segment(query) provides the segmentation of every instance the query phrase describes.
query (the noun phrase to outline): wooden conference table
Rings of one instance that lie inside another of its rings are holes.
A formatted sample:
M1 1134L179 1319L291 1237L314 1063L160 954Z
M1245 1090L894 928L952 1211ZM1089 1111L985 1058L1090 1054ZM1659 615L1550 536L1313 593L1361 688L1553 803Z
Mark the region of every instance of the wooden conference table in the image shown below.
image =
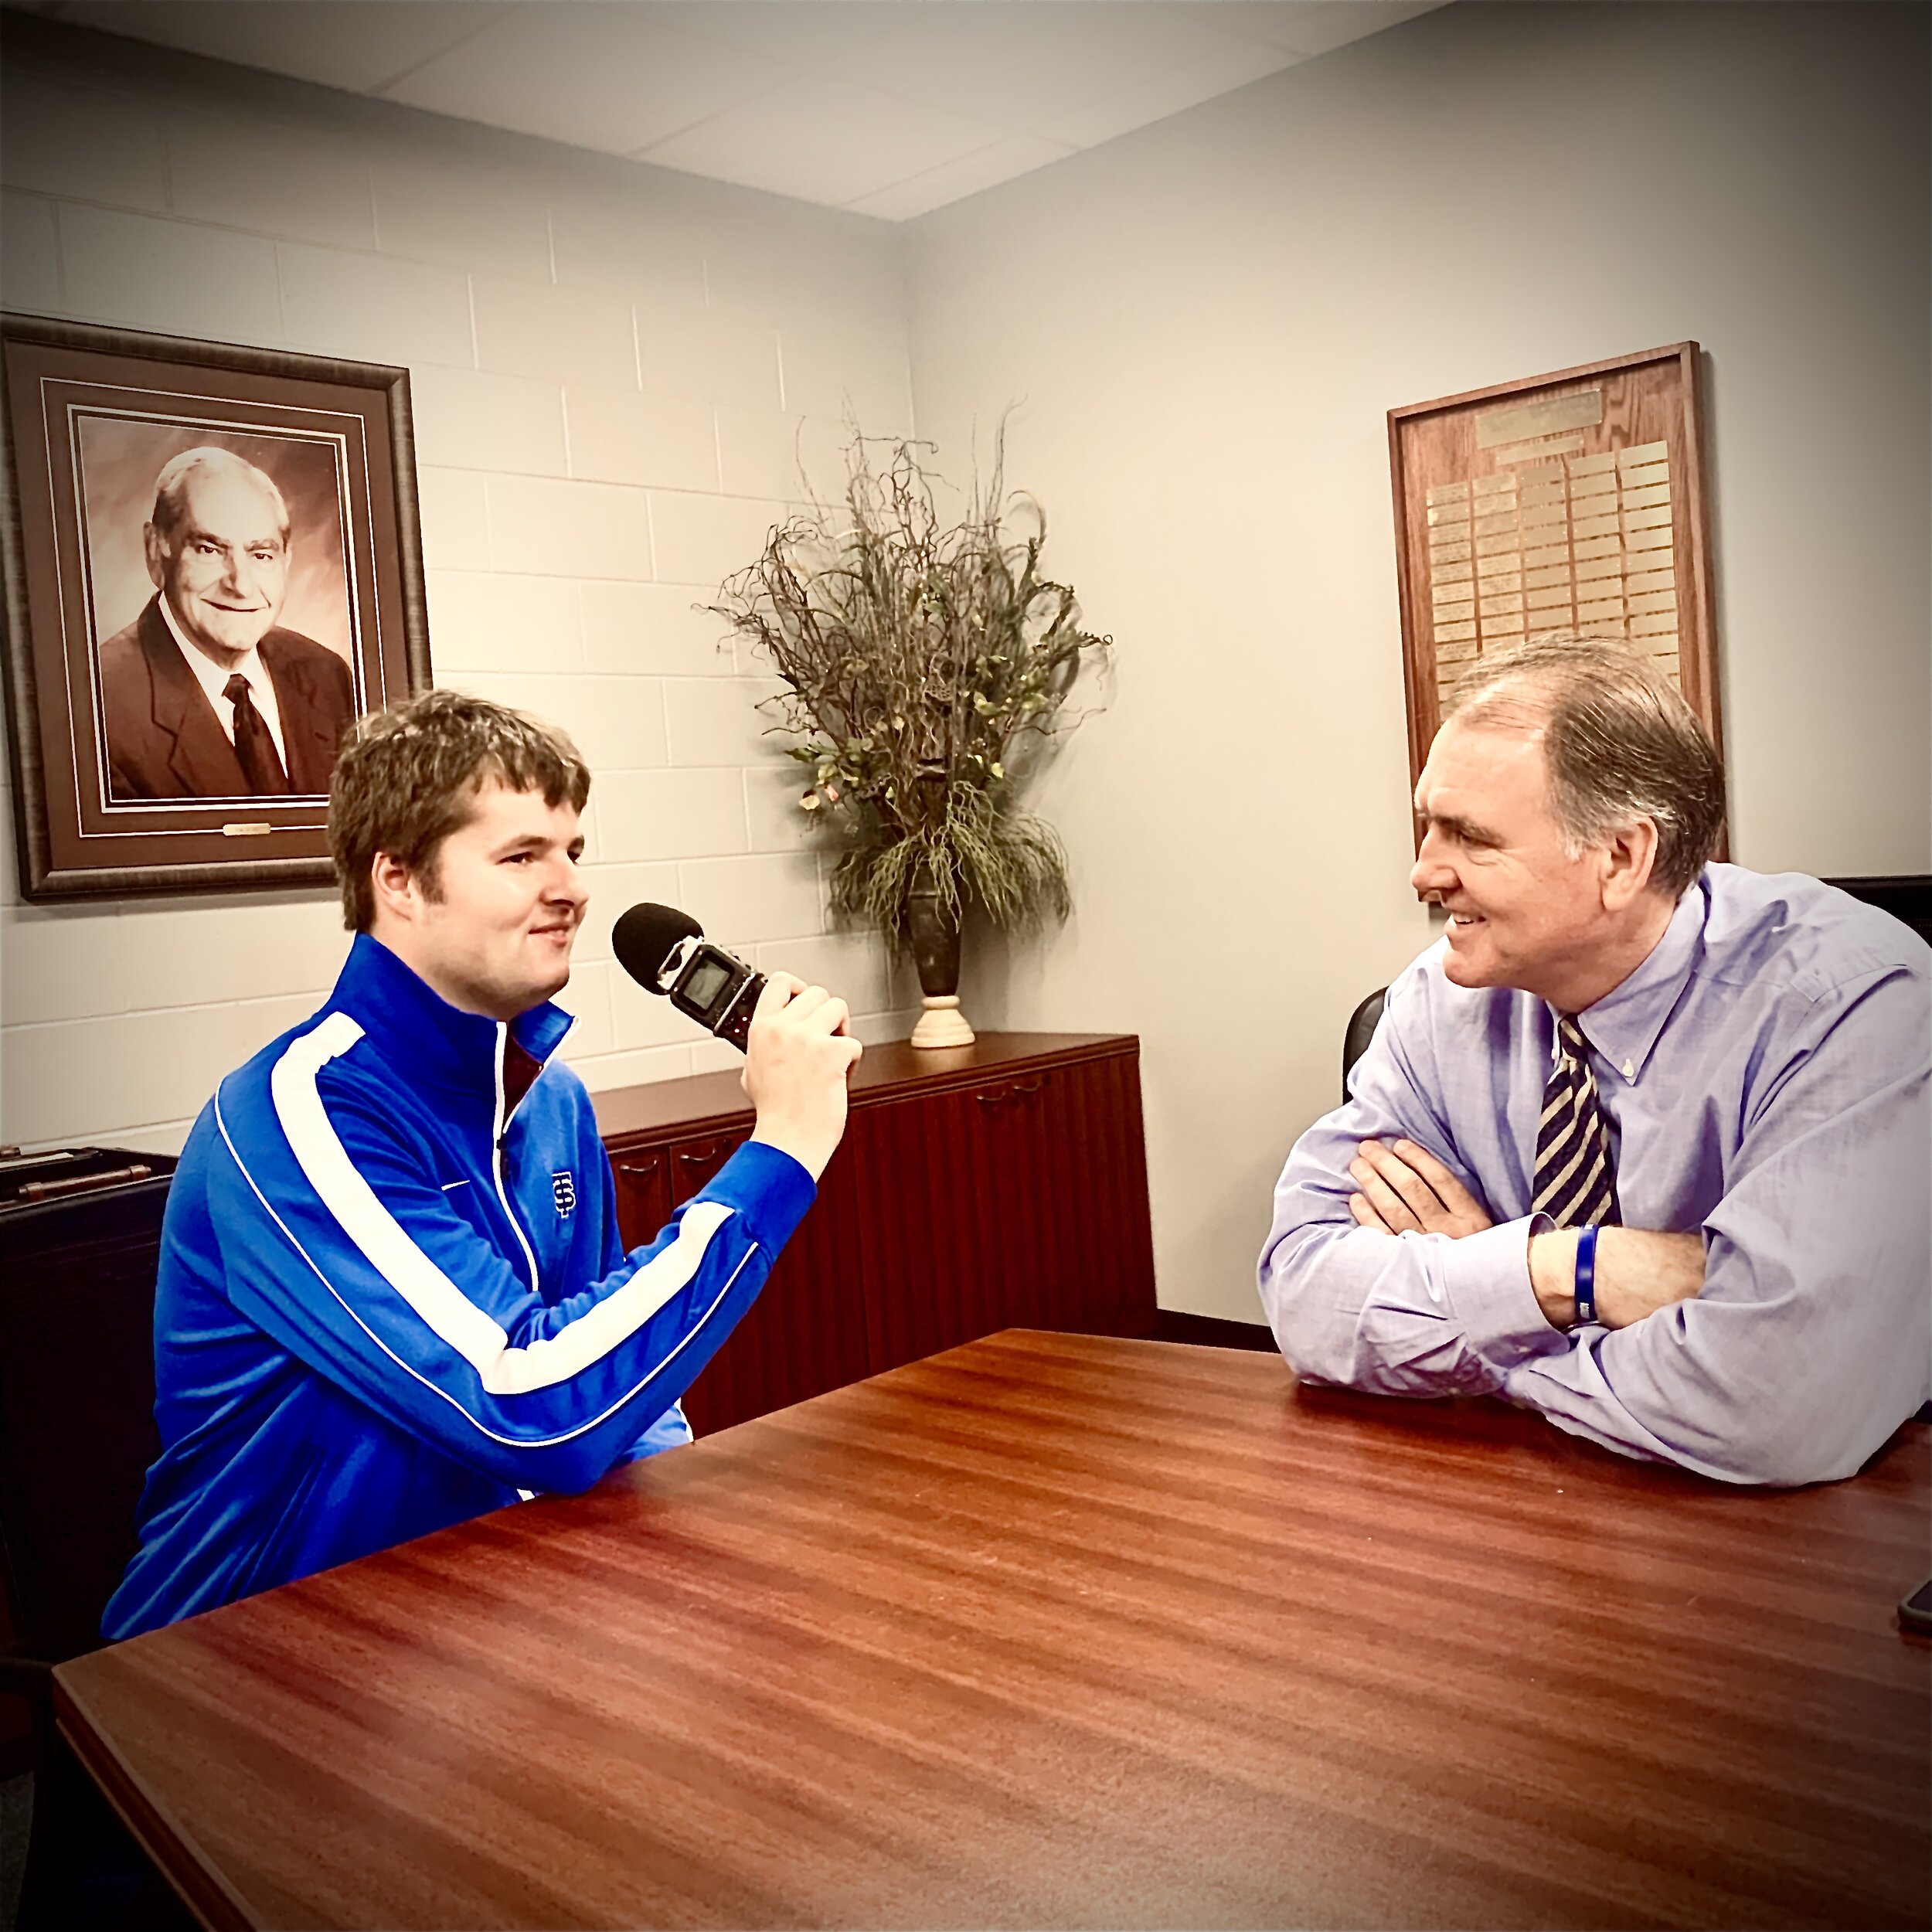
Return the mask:
M57 1673L62 1724L83 1759L209 1924L265 1926L1417 1926L1923 1924L1932 1906L1932 1648L1895 1628L1895 1602L1932 1566L1927 1429L1914 1425L1855 1481L1798 1493L1743 1493L1608 1457L1492 1403L1406 1405L1298 1389L1273 1357L1013 1330L760 1419L612 1477L583 1498L538 1500L84 1658Z

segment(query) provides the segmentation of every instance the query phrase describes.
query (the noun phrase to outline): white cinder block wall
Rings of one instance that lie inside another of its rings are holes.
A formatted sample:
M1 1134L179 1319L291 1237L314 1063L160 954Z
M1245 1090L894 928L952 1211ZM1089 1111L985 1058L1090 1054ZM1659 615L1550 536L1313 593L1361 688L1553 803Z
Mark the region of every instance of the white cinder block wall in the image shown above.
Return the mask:
M898 240L891 227L99 38L43 32L12 16L1 98L0 298L9 310L408 366L411 373L434 663L437 679L538 711L573 733L596 773L587 826L594 906L566 1003L579 1017L566 1053L594 1087L651 1080L735 1061L610 963L610 919L642 897L685 905L724 944L836 986L853 1000L867 1036L903 1036L917 988L866 938L827 932L818 857L804 849L791 770L752 706L767 687L697 612L798 496L800 450L820 491L835 490L846 406L875 434L911 428ZM0 1138L30 1145L97 1142L172 1151L219 1075L318 1004L347 944L333 896L322 891L34 907L21 903L9 827L0 917Z
M1716 578L1736 855L1753 867L1857 875L1924 872L1932 861L1932 651L1928 651L1928 183L1926 9L1914 5L1494 5L1458 3L919 220L910 237L913 367L921 433L954 444L1016 397L1007 474L1039 494L1053 522L1048 561L1119 644L1116 701L1072 742L1039 798L1074 858L1074 921L1043 944L970 955L968 1008L996 1026L1131 1029L1141 1034L1158 1274L1165 1306L1258 1320L1253 1270L1280 1165L1296 1134L1335 1103L1345 1018L1434 936L1406 883L1413 856L1385 412L1392 407L1694 337L1709 351Z

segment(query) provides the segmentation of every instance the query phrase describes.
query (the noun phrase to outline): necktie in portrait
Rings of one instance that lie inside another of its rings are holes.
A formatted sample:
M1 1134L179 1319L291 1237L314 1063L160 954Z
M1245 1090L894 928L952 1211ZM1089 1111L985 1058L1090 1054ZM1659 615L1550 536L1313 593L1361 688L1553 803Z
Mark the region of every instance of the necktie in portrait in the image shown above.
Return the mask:
M259 795L287 794L290 784L267 725L253 702L250 681L239 672L230 677L223 688L223 695L233 706L234 744L237 758L252 791Z

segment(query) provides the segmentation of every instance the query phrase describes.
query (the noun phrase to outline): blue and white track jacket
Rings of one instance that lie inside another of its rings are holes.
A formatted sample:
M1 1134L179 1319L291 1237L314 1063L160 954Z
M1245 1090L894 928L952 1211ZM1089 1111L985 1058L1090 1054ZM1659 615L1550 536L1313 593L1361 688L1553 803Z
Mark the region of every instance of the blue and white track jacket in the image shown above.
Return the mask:
M618 1236L610 1169L582 1083L551 1056L571 1022L546 1004L506 1026L452 1009L376 940L359 936L328 1004L225 1080L191 1132L167 1206L156 1309L157 1415L164 1450L149 1473L139 1512L140 1548L104 1617L104 1634L117 1640L515 1502L521 1492L580 1490L622 1460L690 1439L677 1401L754 1298L777 1253L815 1197L807 1170L777 1149L747 1143L648 1246L625 1254Z

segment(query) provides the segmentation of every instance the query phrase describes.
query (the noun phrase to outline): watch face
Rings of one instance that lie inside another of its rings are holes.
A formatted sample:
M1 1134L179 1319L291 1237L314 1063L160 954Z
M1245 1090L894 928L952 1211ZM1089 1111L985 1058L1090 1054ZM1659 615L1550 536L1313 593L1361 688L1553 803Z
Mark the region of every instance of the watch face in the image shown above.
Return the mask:
M709 1009L730 982L733 975L730 964L716 957L702 957L687 975L681 990L692 1005Z

